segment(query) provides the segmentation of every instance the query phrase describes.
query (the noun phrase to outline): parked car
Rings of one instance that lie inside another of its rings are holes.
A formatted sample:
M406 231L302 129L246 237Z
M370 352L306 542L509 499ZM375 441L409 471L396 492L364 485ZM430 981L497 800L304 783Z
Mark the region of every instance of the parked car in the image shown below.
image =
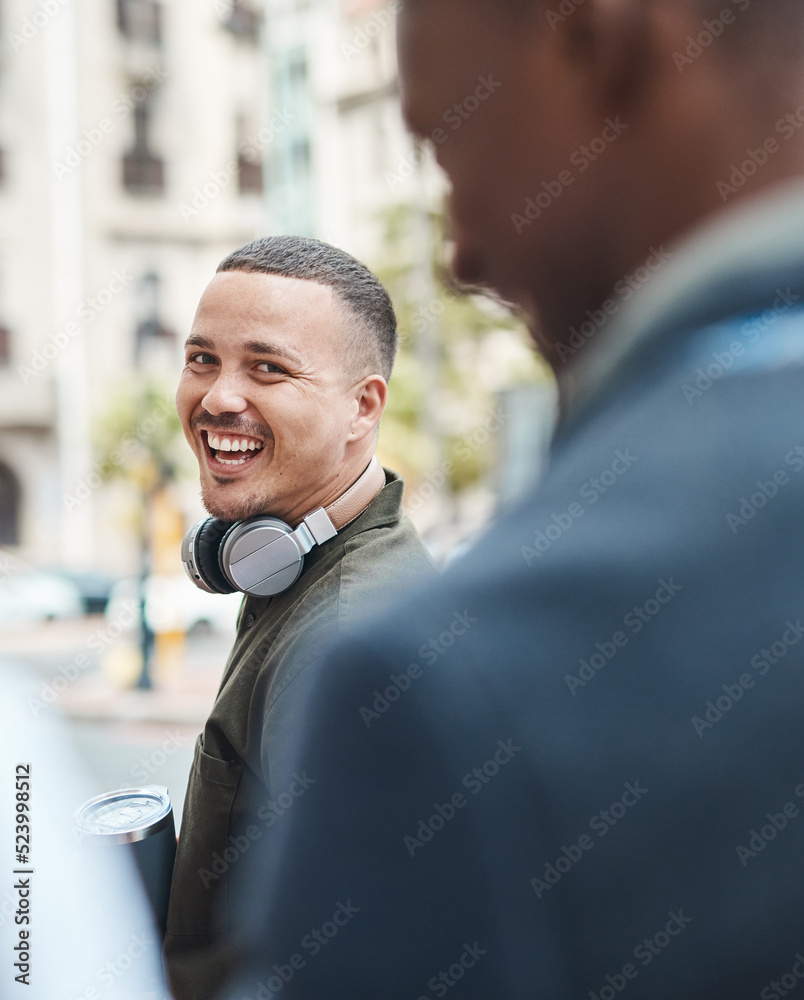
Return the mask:
M145 588L146 606L146 619L151 629L156 633L183 631L189 634L207 634L213 632L234 633L237 615L243 598L243 594L215 595L197 589L184 574L167 576L153 575L147 579ZM105 614L108 622L118 621L125 624L132 620L131 609L140 602L140 579L132 577L121 580L113 586Z
M85 614L101 614L105 611L112 589L118 579L110 574L93 571L83 571L57 568L52 570L53 574L67 580L75 585L78 590L82 600Z
M80 618L84 612L83 601L76 585L60 576L48 572L32 570L24 570L0 578L0 625L5 628L58 619Z

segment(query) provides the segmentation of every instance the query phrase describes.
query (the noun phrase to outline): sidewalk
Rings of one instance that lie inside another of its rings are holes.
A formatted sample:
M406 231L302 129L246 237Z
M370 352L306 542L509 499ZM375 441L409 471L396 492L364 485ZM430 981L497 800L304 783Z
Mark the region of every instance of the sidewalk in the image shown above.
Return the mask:
M61 694L58 707L70 718L91 721L153 722L202 726L210 713L220 682L223 664L215 668L199 668L185 669L179 676L158 684L149 690L127 689L114 684L104 677L96 676L77 681Z
M161 672L154 667L154 687L149 690L138 690L125 683L114 671L102 669L99 661L130 641L128 635L112 641L105 631L107 624L100 615L80 619L42 623L0 632L0 654L29 674L36 696L47 704L55 704L62 713L72 719L91 721L152 722L202 727L214 702L234 636L216 632L209 635L189 637L183 649L183 662Z

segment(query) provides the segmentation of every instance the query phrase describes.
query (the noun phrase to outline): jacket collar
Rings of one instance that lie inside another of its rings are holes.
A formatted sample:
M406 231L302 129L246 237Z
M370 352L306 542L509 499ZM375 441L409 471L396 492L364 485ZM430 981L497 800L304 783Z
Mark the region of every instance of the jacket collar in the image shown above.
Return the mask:
M727 317L759 311L777 294L780 285L804 299L804 182L798 180L781 185L715 215L662 253L668 259L657 273L636 291L608 330L588 342L574 362L559 377L562 402L560 432L583 421L624 380L630 367L641 357L681 331L714 323Z

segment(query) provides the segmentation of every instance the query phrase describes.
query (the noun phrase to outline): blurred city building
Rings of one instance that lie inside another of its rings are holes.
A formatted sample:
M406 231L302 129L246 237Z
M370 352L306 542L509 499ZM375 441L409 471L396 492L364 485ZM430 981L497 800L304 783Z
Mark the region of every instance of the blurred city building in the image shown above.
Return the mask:
M0 69L0 227L0 544L13 545L33 564L101 565L118 572L135 564L136 540L125 530L128 507L124 488L115 488L92 447L94 425L119 395L147 373L163 381L168 392L175 382L183 339L204 282L223 254L266 228L261 153L256 136L263 123L264 70L259 45L259 17L188 0L85 0L81 2L10 0L2 5L3 60ZM151 423L139 430L147 438Z
M136 573L141 557L136 496L144 474L119 477L166 419L160 407L139 416L112 460L96 439L118 402L147 381L172 396L196 302L220 259L239 244L269 232L310 234L343 247L374 268L390 263L405 273L405 294L416 304L414 349L424 398L418 417L419 431L433 443L426 459L402 469L414 489L414 514L427 529L442 518L449 483L441 440L474 441L474 429L508 439L512 424L470 412L472 401L435 412L441 397L437 332L447 299L432 277L433 218L441 208L444 187L431 159L413 146L399 115L394 36L395 0L2 0L0 18L3 46L0 67L0 545L29 563ZM495 397L507 372L528 365L522 336L492 317L488 324L496 364L486 365L483 391ZM200 514L193 458L184 449L187 474L172 491L186 522ZM400 206L408 206L408 242L388 248L389 219ZM543 442L512 433L516 475L521 477L522 449L537 454ZM405 449L390 437L390 458L404 463ZM552 386L539 379L533 392L550 402ZM464 359L464 368L481 363L483 345ZM467 519L481 521L488 508L488 498Z

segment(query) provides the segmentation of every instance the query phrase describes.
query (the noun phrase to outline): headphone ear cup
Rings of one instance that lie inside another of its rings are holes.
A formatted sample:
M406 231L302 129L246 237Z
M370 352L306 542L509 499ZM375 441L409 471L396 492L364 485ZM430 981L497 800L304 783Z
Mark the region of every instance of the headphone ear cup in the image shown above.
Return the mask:
M215 518L208 518L198 531L195 542L195 553L197 569L207 584L215 593L228 594L236 592L235 588L221 569L219 555L224 537L233 526L232 522L223 521Z
M282 520L268 515L257 515L231 525L222 538L219 548L219 563L223 574L238 591L258 597L270 597L278 594L289 588L298 578L302 571L305 553L311 547L302 548L296 539L294 529Z

